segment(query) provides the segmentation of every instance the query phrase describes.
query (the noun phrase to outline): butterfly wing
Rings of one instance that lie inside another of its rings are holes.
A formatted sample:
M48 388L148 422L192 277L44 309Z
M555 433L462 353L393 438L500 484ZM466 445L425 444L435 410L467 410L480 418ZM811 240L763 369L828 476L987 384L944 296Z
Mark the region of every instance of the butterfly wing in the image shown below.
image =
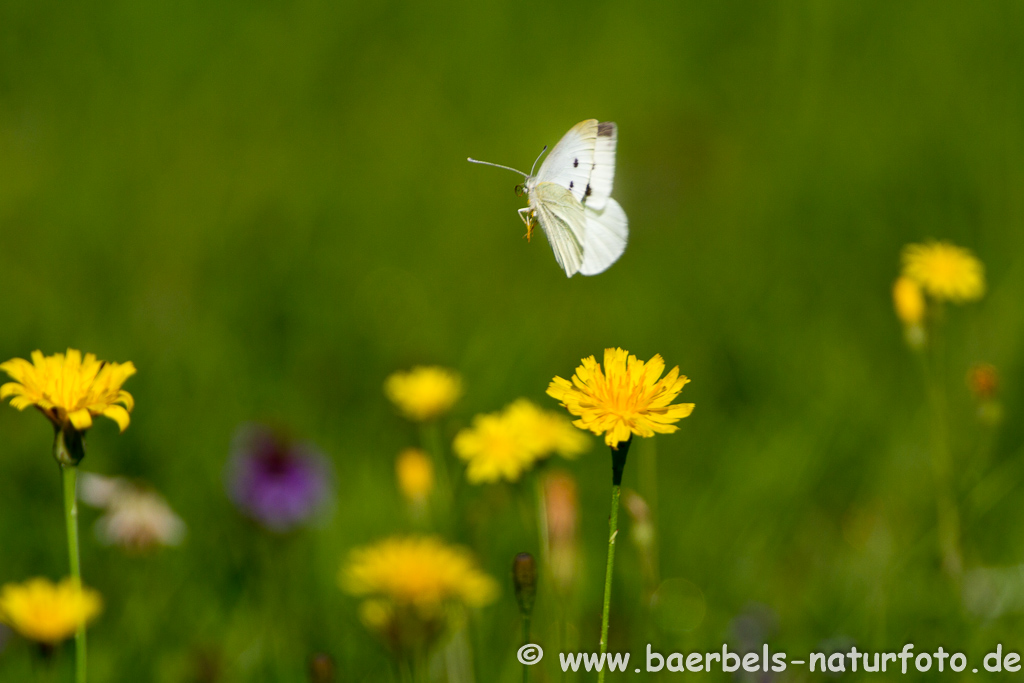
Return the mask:
M586 207L595 209L599 211L603 210L612 191L615 168L615 160L617 140L617 128L615 122L600 122L597 127L593 164L593 169L590 176L583 201Z
M624 252L628 237L628 218L618 202L608 196L605 201L603 210L597 211L588 203L583 210L586 224L582 263L578 271L584 275L594 275L602 272L612 265Z
M583 202L593 169L595 149L598 137L599 124L596 119L588 119L577 124L566 133L543 162L536 176L536 183L548 182L556 184L568 189L578 202Z
M584 261L584 245L586 236L587 222L583 207L568 188L551 182L539 182L529 194L529 202L552 248L557 262L569 278L579 271Z

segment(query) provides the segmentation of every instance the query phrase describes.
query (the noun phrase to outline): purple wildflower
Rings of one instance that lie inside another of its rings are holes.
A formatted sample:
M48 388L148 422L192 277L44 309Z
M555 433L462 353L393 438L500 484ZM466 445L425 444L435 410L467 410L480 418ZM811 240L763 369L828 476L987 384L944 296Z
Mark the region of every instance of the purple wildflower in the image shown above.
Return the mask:
M326 458L311 444L290 441L266 426L250 423L240 427L233 440L232 453L227 470L227 484L230 497L243 512L274 532L286 532L307 521L325 506L330 495L331 467Z

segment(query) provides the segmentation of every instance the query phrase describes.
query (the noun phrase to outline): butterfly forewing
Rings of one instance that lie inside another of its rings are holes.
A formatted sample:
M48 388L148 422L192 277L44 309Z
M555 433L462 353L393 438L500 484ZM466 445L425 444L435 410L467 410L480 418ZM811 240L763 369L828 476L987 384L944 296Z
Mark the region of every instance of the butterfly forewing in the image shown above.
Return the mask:
M579 123L568 131L545 159L536 176L536 182L549 182L567 188L579 202L583 202L586 195L592 172L599 125L596 119L589 119Z
M583 207L576 199L568 188L549 182L540 182L534 188L529 197L530 205L553 250L556 260L569 277L579 271L583 263L587 221Z
M594 155L593 168L585 194L584 205L599 211L603 209L612 191L614 177L617 136L617 128L614 122L602 122L598 124Z

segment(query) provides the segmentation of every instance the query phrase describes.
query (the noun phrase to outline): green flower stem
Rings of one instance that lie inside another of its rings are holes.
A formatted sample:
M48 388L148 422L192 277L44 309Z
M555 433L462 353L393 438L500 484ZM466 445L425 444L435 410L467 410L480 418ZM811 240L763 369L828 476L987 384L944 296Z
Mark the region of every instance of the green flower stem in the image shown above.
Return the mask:
M422 448L432 456L435 464L437 487L437 494L435 498L438 504L439 517L444 528L450 524L450 517L453 504L453 490L448 470L445 450L442 443L440 428L436 421L421 423L420 435Z
M620 485L613 485L610 520L609 526L610 530L606 568L600 643L600 654L605 654L607 650L608 633L612 584L614 559L616 540L618 529L618 513L620 493ZM599 672L598 682L603 683L604 679L604 667Z
M411 662L402 659L398 662L399 682L402 683L418 683L413 672L413 666Z
M606 567L600 643L600 651L602 655L607 652L609 620L615 549L618 530L618 514L622 477L631 439L619 443L617 448L612 448L612 487L611 510L609 520L609 532L608 551ZM604 683L605 670L603 666L599 672L598 683Z
M62 465L61 470L63 483L64 505L71 578L81 587L81 579L79 543L78 533L77 484L77 467L73 465ZM85 624L81 623L76 631L75 640L76 661L75 666L75 683L85 683L87 667L86 646L86 633Z
M531 617L527 612L522 615L522 641L524 645L531 642L530 637ZM523 683L528 683L529 679L529 665L523 663L523 675L522 677Z
M932 393L934 425L933 430L932 466L935 479L936 491L937 528L943 568L953 579L958 578L962 571L962 557L960 547L960 521L958 507L952 489L952 459L949 447L946 417L947 413L945 392L941 378L933 378L934 384Z
M472 652L467 630L468 624L462 624L453 635L451 639L444 649L445 666L448 683L471 683L473 679ZM423 667L424 681L429 681L430 677L426 658Z
M945 356L946 351L941 331L944 318L944 309L937 307L934 314L931 335L930 360L924 353L920 354L933 421L932 432L931 462L935 487L937 526L939 547L943 569L955 581L959 579L963 565L960 541L960 516L953 488L953 463L948 434L948 402L946 393Z

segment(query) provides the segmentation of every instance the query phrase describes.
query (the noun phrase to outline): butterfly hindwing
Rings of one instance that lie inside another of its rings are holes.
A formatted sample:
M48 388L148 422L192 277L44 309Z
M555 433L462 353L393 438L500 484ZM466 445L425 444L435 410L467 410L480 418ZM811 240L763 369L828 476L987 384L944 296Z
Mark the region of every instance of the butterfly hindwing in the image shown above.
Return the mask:
M529 197L530 205L553 250L557 262L569 278L579 271L584 261L584 245L586 240L587 222L583 207L568 188L551 182L540 182L534 188Z
M579 272L583 275L594 275L604 271L616 261L625 250L628 237L628 218L618 202L608 196L605 201L603 210L597 211L588 204L584 210L586 226L582 263Z
M596 119L589 119L579 123L567 132L544 160L536 176L536 181L554 183L568 189L579 203L584 201L594 166L595 146L597 144L599 124Z

